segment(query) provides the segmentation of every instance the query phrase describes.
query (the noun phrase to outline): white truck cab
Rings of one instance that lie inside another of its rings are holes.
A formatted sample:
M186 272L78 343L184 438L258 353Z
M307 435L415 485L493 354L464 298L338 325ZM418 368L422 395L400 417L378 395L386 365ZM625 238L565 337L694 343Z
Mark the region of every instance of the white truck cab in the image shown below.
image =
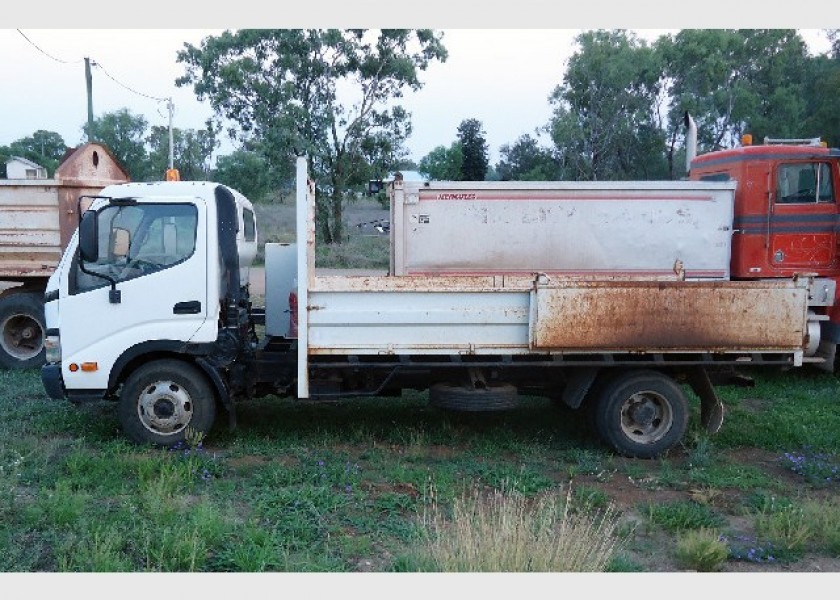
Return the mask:
M90 204L56 271L50 278L45 296L48 357L41 374L50 396L84 399L90 396L102 398L135 358L186 352L218 342L220 317L226 303L241 301L240 289L248 284L249 269L257 250L257 234L252 203L238 192L213 182L178 182L132 183L106 187ZM165 433L186 421L155 425L149 417L149 425ZM176 414L179 402L171 403Z

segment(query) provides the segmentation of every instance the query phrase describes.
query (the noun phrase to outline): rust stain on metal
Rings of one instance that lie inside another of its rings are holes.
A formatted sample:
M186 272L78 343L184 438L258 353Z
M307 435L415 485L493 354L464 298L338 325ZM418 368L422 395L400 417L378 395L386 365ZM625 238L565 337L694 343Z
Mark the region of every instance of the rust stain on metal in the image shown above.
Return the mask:
M501 290L501 282L497 282L495 277L491 276L368 276L318 276L314 279L312 292L378 292L389 291L412 292L432 292L495 291ZM521 290L526 291L531 286L524 286Z
M105 186L131 181L129 175L105 146L95 143L87 143L67 152L55 174L55 179L35 182L24 180L7 180L0 182L0 276L10 278L46 277L51 274L78 224L77 203L80 196L99 194Z
M536 315L531 326L531 346L536 349L584 350L593 348L643 352L693 350L795 350L803 348L806 331L806 290L789 283L708 282L693 284L689 282L623 283L609 283L538 289L535 293Z

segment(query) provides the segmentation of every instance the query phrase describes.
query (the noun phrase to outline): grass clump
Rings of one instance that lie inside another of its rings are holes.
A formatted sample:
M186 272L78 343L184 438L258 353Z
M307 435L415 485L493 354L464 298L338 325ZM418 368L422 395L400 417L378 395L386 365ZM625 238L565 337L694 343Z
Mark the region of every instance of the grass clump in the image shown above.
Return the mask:
M573 510L570 493L564 500L551 493L545 493L532 500L519 494L496 490L486 494L477 489L455 500L449 516L434 504L429 514L424 515L421 534L424 544L419 561L422 570L447 572L606 572L616 551L626 540L618 534L617 514L611 506L601 512L589 509Z
M708 572L719 571L729 556L729 548L718 532L713 529L700 528L696 530L691 530L681 533L677 538L676 558L678 563L685 568L693 571Z
M710 529L720 527L725 524L723 517L713 510L710 506L693 501L678 501L664 504L649 504L648 509L648 516L651 522L662 527L669 532L676 532L680 531L705 528Z

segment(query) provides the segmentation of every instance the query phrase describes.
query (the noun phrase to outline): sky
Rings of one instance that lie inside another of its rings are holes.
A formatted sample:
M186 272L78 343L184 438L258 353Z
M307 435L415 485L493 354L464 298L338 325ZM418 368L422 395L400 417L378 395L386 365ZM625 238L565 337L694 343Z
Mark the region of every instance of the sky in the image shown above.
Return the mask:
M548 97L562 80L567 60L574 50L574 36L583 29L619 27L633 29L641 38L651 41L662 34L690 26L791 26L757 21L746 15L739 24L737 12L729 23L696 22L686 17L663 19L658 12L622 15L623 5L588 1L587 6L611 11L614 21L593 18L592 14L576 18L559 15L559 11L535 0L482 3L484 19L460 14L435 0L424 2L426 18L397 15L392 23L378 23L386 13L374 10L379 2L360 3L368 9L341 13L343 3L319 2L325 10L322 16L292 12L290 18L269 15L254 22L247 10L230 13L209 11L209 17L180 15L164 5L156 12L156 0L148 0L143 17L131 19L132 30L124 19L83 17L58 3L35 20L29 11L3 20L14 27L0 30L0 146L43 129L60 133L70 147L84 141L81 129L87 118L84 57L92 59L94 117L123 108L144 116L151 125L169 125L166 98L173 98L173 127L199 130L213 113L208 102L199 102L190 87L177 88L173 81L185 72L175 57L186 41L197 46L204 37L218 34L226 28L276 26L429 26L441 29L449 60L434 63L420 75L425 86L418 92L408 92L402 103L412 115L413 132L407 143L409 158L418 161L436 146L452 144L462 119L477 118L484 126L492 164L498 160L499 147L547 123L552 112ZM821 29L832 23L803 23L812 53L827 51L829 44ZM216 154L227 154L236 147L226 138ZM532 1L540 9L514 13L512 7L527 8ZM429 18L437 8L449 16ZM92 4L88 13L98 15L97 6L111 6ZM245 9L251 0L235 3ZM168 22L155 15L169 14ZM493 11L497 5L508 12ZM835 8L826 14L840 13Z

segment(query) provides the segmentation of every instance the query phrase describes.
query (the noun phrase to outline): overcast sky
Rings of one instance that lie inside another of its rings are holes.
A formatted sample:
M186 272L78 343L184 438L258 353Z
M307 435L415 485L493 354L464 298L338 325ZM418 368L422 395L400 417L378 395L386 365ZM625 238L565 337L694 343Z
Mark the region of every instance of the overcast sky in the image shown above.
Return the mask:
M43 129L59 132L69 146L83 141L81 128L87 117L84 58L89 57L100 66L93 68L93 107L95 117L124 107L145 116L150 125L168 125L168 115L163 98L172 97L175 108L173 124L179 128L202 128L212 112L208 104L198 102L190 88L176 88L173 81L185 72L175 56L185 41L197 45L205 36L219 34L224 27L261 26L250 21L239 23L240 12L225 19L198 17L197 25L221 26L207 29L155 29L158 17L133 20L145 29L123 29L111 19L91 22L99 29L69 28L55 29L55 22L72 27L89 23L74 12L61 19L60 6L49 12L49 16L31 23L30 14L11 17L18 29L0 29L0 146ZM553 27L552 12L542 20L538 18L519 24L515 15L496 14L480 29L457 17L440 23L449 57L445 63L434 63L420 76L425 85L419 92L408 93L403 103L412 114L413 133L407 144L412 159L418 160L436 146L449 144L455 139L457 126L465 118L476 118L483 123L493 163L497 160L499 147L547 123L552 110L547 97L561 80L579 28L532 29L539 21ZM677 25L672 29L632 27L639 36L648 40L688 24L650 17L624 19L628 24L643 23ZM821 30L812 28L805 36L813 52L824 52L830 46ZM270 15L262 26L319 26L319 20L308 14L299 16L299 22L275 23ZM620 26L609 22L563 19L570 24L588 28ZM170 22L189 27L192 20L176 14ZM216 153L226 154L234 148L228 141ZM376 25L374 15L365 13L360 20ZM338 17L351 20L339 25L358 25L354 18L345 14ZM505 2L508 11L521 3ZM419 22L414 26L435 26L439 24ZM738 26L706 23L697 26ZM491 11L493 2L480 6ZM424 3L433 11L435 4Z

